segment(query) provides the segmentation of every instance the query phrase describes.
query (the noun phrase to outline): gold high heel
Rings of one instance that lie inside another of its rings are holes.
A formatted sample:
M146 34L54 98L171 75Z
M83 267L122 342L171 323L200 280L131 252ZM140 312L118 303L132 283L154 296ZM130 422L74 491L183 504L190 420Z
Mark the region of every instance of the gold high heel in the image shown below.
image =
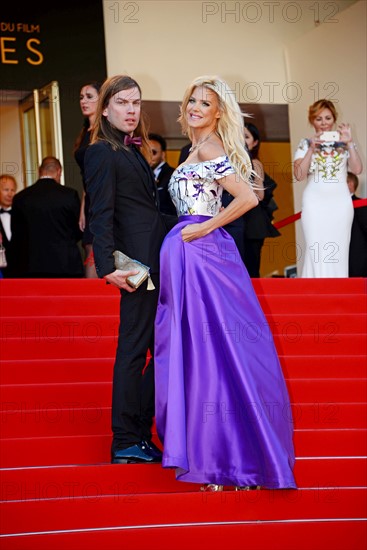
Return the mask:
M200 491L207 492L212 492L223 491L223 485L211 484L206 484L200 488Z

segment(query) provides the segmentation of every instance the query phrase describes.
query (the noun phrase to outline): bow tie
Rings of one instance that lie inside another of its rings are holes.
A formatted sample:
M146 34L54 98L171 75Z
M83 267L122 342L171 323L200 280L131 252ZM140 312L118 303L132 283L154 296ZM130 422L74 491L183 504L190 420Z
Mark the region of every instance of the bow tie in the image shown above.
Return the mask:
M140 137L131 137L128 135L127 134L124 138L124 145L128 146L131 145L135 145L140 147L142 144L142 138Z
M0 214L5 213L9 213L7 214L11 215L11 210L5 210L4 208L0 208Z

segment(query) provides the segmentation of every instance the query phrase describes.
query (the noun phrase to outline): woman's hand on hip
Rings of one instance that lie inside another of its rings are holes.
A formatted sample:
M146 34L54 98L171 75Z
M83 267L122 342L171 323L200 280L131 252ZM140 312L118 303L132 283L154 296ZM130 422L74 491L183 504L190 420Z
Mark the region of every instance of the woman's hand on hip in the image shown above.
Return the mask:
M189 241L195 240L206 235L208 233L207 232L203 226L205 224L201 223L193 223L195 224L190 224L186 226L181 230L182 240L185 242L191 242Z

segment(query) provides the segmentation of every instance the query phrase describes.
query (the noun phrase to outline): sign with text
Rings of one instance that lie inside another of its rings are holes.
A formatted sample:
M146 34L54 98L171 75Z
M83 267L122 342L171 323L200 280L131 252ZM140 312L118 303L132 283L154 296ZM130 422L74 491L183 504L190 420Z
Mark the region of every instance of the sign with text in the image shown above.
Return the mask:
M0 56L2 65L16 65L25 63L34 66L38 66L42 64L44 60L44 55L40 36L41 32L41 25L32 23L0 21Z

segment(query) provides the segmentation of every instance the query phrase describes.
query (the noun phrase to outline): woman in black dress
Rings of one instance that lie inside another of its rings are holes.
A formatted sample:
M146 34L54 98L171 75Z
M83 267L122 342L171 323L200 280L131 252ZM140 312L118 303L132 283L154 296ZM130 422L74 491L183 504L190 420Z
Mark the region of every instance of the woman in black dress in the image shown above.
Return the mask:
M262 184L264 189L258 205L243 216L244 230L244 247L243 260L251 278L260 278L261 251L266 237L276 237L280 235L279 231L272 225L272 213L277 207L273 197L273 191L276 187L276 183L265 172L262 164L258 157L260 142L260 136L257 127L251 123L245 123L245 140L249 154L251 158L254 170L258 175L259 179L258 184Z
M92 128L95 121L96 112L101 84L98 82L92 82L83 86L80 91L80 105L82 113L84 117L84 123L82 129L77 138L74 147L74 157L80 168L83 184L83 193L82 197L79 224L80 228L83 232L82 244L85 251L85 276L88 278L97 278L93 256L92 243L92 235L89 229L89 200L86 194L86 188L84 174L84 160L85 152L90 142L90 137Z

